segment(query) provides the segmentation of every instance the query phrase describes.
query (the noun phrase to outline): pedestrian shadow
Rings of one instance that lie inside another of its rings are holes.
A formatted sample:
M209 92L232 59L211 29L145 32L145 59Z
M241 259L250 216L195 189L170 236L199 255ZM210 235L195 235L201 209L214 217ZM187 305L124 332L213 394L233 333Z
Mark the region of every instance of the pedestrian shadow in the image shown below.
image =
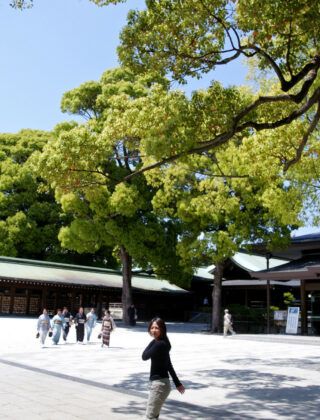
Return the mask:
M62 348L58 345L48 345L46 346L40 347L40 349L53 350L60 349Z

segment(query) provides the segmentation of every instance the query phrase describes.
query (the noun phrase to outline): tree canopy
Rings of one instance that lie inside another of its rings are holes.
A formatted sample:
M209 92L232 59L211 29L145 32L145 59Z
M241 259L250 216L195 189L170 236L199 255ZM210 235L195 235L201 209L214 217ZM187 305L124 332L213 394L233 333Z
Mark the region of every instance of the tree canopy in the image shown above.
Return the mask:
M140 74L151 71L168 76L183 83L189 77L201 77L202 74L214 71L217 66L227 65L231 62L242 58L253 61L256 68L264 72L267 77L274 79L275 87L272 91L264 91L261 84L249 101L244 101L237 107L229 110L229 117L226 125L221 121L219 129L202 138L196 140L192 146L187 145L181 152L171 151L170 159L178 159L182 154L201 153L214 149L249 130L253 132L265 132L289 125L294 121L301 118L308 118L308 123L301 135L299 144L296 148L294 157L282 163L285 169L299 160L312 133L317 127L320 115L319 107L320 91L318 85L318 72L320 63L319 48L319 33L320 13L318 1L282 1L276 0L265 2L258 0L245 0L240 2L219 0L184 0L147 1L145 10L132 10L128 16L128 22L122 32L119 54L122 63ZM153 166L166 164L168 157L159 156ZM102 6L120 1L96 0L95 3ZM212 112L216 112L215 99L212 97ZM222 91L222 95L228 94Z
M63 217L60 207L55 202L53 193L43 187L43 183L30 169L28 162L33 153L42 149L50 137L50 133L33 130L23 130L16 134L0 134L0 227L1 233L0 245L1 255L15 256L29 258L48 259L61 251L57 236L58 228L63 224Z
M152 185L148 185L144 177L137 177L125 183L121 181L141 165L141 156L136 136L131 132L126 133L114 124L115 118L123 113L123 106L127 101L134 102L144 98L155 83L152 76L135 77L132 72L125 69L106 70L99 82L87 82L65 94L62 100L62 108L65 112L80 114L86 118L85 124L65 123L57 126L55 130L55 139L48 143L37 159L37 167L42 175L56 191L56 196L64 211L72 217L71 223L60 230L59 237L64 247L81 252L95 252L102 247L112 247L121 260L124 275L123 296L124 315L131 302L131 268L133 262L141 268L149 268L151 264L154 271L160 276L181 284L187 278L178 261L176 245L180 227L177 220L160 218L153 210L151 201L157 190ZM166 90L167 81L158 79L156 84Z

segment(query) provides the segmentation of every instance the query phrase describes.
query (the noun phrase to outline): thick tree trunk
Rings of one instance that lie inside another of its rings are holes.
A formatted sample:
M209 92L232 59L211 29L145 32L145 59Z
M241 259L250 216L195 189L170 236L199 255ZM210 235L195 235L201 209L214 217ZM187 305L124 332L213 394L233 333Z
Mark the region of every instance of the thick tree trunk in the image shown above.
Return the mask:
M121 246L120 250L120 254L122 265L123 284L122 289L122 298L123 316L123 320L126 325L129 325L128 309L132 302L132 289L131 285L132 273L132 257L128 253L125 248L126 247Z
M222 286L222 282L224 267L224 263L222 262L215 265L214 276L214 283L212 295L212 326L211 330L213 334L214 333L221 332L222 328L221 311L221 304Z

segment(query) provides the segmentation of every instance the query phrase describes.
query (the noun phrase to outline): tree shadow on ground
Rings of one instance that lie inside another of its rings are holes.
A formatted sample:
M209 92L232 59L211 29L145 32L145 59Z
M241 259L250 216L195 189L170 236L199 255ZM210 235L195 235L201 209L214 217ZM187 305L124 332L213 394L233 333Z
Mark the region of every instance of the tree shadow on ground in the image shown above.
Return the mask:
M232 404L220 406L220 409L228 409L239 415L256 415L255 418L259 418L259 412L270 413L270 419L280 417L287 418L291 420L312 419L319 418L320 408L320 398L319 400L320 386L315 385L303 386L303 379L290 375L277 374L271 373L262 373L255 370L243 369L228 370L224 369L200 371L201 376L212 378L210 385L214 388L221 386L221 379L223 382L223 387L228 390L226 398L231 400ZM296 384L301 381L301 385Z
M161 411L160 416L161 419L170 420L175 420L179 419L186 420L222 420L226 419L231 420L253 420L257 418L249 415L242 415L241 417L228 409L224 410L213 406L205 407L198 405L188 403L184 403L170 400L167 400L164 405ZM139 415L143 418L146 410L146 405L147 399L144 403L130 400L125 406L114 408L113 412L118 414L127 415L129 420L132 414Z
M297 385L302 379L290 375L263 373L247 369L213 369L198 371L200 382L192 381L184 381L188 392L184 395L185 401L177 401L169 398L166 402L161 414L163 418L168 420L180 418L184 420L211 419L219 420L224 419L232 420L267 419L271 420L279 417L292 420L309 420L319 418L320 406L319 394L320 386L313 385L309 386ZM148 382L145 378L145 373L135 375L117 385L122 388L148 391ZM188 402L188 393L203 388L212 388L212 397L210 397L210 390L206 390L207 396L213 404L199 405ZM131 413L143 416L145 409L145 404L130 400L125 406L120 406L113 410L117 413L128 414L128 420ZM215 390L222 386L226 392L223 404L214 403L215 399ZM145 394L147 400L147 391Z
M131 375L127 378L119 383L112 385L116 388L119 388L123 390L138 390L147 394L148 391L149 381L148 377L144 371L140 373L136 373ZM189 380L184 380L183 383L185 387L189 390L194 390L208 388L209 385L202 383Z
M267 366L275 366L275 367L279 366L284 367L304 369L305 370L320 371L320 357L316 356L312 356L308 359L294 358L281 358L265 359L261 358L237 359L226 359L222 361L224 362L237 365L241 364L243 366L250 366L256 364Z

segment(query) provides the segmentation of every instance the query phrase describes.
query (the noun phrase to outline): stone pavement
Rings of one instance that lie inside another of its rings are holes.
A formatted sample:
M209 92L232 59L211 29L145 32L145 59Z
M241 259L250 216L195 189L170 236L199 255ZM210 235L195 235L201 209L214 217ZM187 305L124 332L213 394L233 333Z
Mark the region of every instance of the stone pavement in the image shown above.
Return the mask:
M186 324L168 324L168 332L172 345L171 357L176 371L187 390L184 396L173 390L162 411L161 419L214 419L285 419L296 420L320 418L320 337L304 337L261 335L238 335L226 338L204 333L202 325ZM58 419L69 420L93 418L98 419L143 419L145 410L150 362L141 361L141 353L150 340L143 323L134 328L119 327L111 336L111 348L102 348L97 338L99 325L93 335L93 342L85 345L75 344L75 332L72 326L68 344L52 346L48 338L46 348L40 348L39 341L35 339L36 319L1 317L0 322L1 339L0 344L0 419L26 420L41 419L53 420Z

